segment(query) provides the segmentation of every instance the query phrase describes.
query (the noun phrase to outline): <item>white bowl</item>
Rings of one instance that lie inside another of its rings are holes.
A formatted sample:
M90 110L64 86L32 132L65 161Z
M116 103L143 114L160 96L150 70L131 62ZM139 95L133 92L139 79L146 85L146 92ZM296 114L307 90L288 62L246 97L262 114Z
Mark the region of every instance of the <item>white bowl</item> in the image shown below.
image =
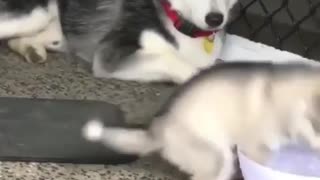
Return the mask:
M238 150L238 154L240 166L243 176L245 180L320 180L320 177L314 177L298 175L282 172L261 165L252 160L247 157L242 153Z

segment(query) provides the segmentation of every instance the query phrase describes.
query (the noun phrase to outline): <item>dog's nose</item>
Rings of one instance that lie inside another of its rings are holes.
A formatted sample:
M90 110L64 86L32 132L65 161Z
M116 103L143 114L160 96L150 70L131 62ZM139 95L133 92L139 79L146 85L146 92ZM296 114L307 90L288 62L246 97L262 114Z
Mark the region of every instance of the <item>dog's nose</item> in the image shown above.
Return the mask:
M207 16L205 18L206 23L211 27L216 27L222 24L223 22L224 16L220 13L210 12L212 13L207 14Z

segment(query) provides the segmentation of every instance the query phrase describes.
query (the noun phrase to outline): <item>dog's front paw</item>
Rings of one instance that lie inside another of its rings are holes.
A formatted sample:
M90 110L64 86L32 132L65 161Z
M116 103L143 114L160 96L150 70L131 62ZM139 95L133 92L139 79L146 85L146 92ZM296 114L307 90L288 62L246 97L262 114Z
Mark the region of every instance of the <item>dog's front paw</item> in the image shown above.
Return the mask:
M32 41L22 38L19 38L15 39L9 40L8 45L10 49L16 52L22 56L28 63L45 63L47 59L47 52L45 47L43 44Z
M41 64L46 62L47 60L47 53L45 48L41 46L36 46L38 47L33 46L29 46L28 48L27 46L26 52L24 56L27 62L32 63L37 63Z

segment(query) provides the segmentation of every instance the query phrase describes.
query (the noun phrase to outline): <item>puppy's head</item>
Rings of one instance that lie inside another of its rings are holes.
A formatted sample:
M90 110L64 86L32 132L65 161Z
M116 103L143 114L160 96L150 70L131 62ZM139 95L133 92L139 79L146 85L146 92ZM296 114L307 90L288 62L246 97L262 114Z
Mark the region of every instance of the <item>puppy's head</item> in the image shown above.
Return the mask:
M183 17L191 22L200 28L204 30L216 30L223 29L227 23L230 16L230 11L238 0L169 0L173 8L179 12Z

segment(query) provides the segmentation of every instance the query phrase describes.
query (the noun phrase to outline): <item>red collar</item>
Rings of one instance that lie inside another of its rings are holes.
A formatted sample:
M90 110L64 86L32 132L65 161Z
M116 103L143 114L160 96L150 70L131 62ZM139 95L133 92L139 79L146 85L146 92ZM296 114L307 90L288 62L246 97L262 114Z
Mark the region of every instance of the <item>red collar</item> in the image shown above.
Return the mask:
M185 20L179 15L177 11L176 11L171 8L171 3L166 0L161 0L161 3L164 10L167 16L172 22L176 29L182 33L195 38L198 37L207 37L215 33L214 31L205 31L200 29L191 23Z

